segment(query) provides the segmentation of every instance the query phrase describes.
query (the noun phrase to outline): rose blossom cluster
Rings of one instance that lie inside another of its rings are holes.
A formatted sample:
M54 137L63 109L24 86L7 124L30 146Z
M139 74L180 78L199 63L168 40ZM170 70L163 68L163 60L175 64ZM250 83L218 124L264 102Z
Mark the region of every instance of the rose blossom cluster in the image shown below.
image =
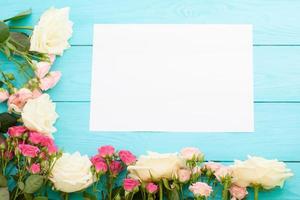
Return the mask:
M32 179L32 183L36 184L35 190L37 190L42 186L42 182L39 182L38 179L42 179L47 180L47 177L50 175L51 167L56 159L60 156L60 152L55 144L53 139L40 133L35 131L31 131L23 126L13 126L8 129L7 136L4 140L1 140L0 145L0 167L4 177L8 177L12 175L11 166L15 165L19 167L16 167L17 172L14 172L18 178L18 181L26 182L26 179ZM17 195L17 193L13 195Z

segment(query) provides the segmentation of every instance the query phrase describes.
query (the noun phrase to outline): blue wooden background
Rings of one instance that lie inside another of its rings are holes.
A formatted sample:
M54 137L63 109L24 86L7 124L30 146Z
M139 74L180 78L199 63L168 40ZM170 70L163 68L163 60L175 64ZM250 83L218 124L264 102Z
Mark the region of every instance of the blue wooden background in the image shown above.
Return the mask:
M21 23L34 25L37 21L42 12L51 6L60 7L71 6L71 19L74 23L74 34L71 40L72 48L67 51L64 56L58 59L53 68L62 71L63 75L61 82L50 93L57 105L57 111L60 117L56 125L58 131L55 135L57 144L66 151L73 152L78 150L82 153L90 155L96 153L98 147L105 144L110 144L119 149L127 148L139 156L149 150L164 152L174 152L185 146L196 146L206 153L207 159L225 162L229 164L235 159L245 159L247 155L257 155L282 160L294 171L295 176L287 182L283 190L277 189L270 193L263 193L260 199L279 200L300 200L300 194L300 99L300 0L253 0L249 1L233 0L103 0L65 0L47 1L33 0L29 1L13 0L0 0L0 18L8 17L30 7L33 9L33 15ZM255 123L256 133L203 133L195 134L183 133L179 134L155 133L98 133L89 131L90 88L93 24L95 23L226 23L233 24L246 23L253 24L254 30L254 65L255 115Z

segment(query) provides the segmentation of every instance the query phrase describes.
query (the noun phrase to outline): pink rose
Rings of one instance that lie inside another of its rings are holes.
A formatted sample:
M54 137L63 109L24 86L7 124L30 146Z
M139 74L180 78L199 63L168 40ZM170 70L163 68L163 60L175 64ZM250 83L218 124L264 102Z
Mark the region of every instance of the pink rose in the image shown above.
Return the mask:
M152 183L148 183L146 186L146 191L151 194L153 194L157 192L158 190L158 186L156 184Z
M103 158L110 157L114 155L115 151L114 147L109 145L105 146L103 146L98 149L99 155Z
M35 163L31 165L29 169L30 173L35 174L41 173L39 172L41 171L40 164L37 164Z
M110 170L113 176L115 176L115 177L121 172L123 168L121 162L117 161L112 161L110 165Z
M97 173L106 173L108 169L108 167L106 163L102 161L94 163L95 168Z
M29 135L29 142L31 142L33 144L37 144L41 145L45 147L47 147L48 153L50 155L56 153L58 150L55 144L53 139L47 136L43 135L40 133L33 131L31 131Z
M20 151L23 156L31 157L32 158L37 157L38 153L40 152L39 148L31 145L25 144L19 144L18 148L19 148Z
M203 154L198 148L190 147L186 147L188 148L183 148L180 153L181 157L185 159L186 160L192 160L199 161L203 158Z
M194 174L201 175L202 171L202 168L198 166L194 167L192 170L192 174Z
M32 91L32 95L33 99L37 98L42 95L42 93L40 89L36 89Z
M23 126L12 126L14 127L10 127L8 130L8 135L11 137L19 137L23 135L27 130L27 128Z
M8 91L2 88L0 88L0 103L4 102L5 101L9 98L9 95Z
M95 163L101 162L105 162L105 161L100 155L96 155L92 157L90 158L92 159L90 159L93 164L95 165Z
M121 150L119 153L119 156L122 161L127 165L131 165L135 163L136 161L136 157L129 151L125 150Z
M226 166L222 166L214 172L214 174L218 181L220 181L227 176L231 176L232 172L230 168Z
M205 163L204 168L213 172L214 172L223 166L222 164L213 162L207 162L209 163Z
M42 61L43 62L36 62L36 68L35 72L36 76L40 79L44 78L49 71L51 66L51 63Z
M57 71L53 71L51 72L47 75L44 78L40 79L40 89L44 91L45 91L52 88L57 84L61 77L61 72Z
M29 89L25 88L23 88L17 91L17 92L13 94L9 97L8 102L9 110L13 110L17 112L21 112L24 106L28 100L33 98L33 94L32 93Z
M187 169L180 169L178 172L179 181L182 183L184 183L190 180L191 175L191 171Z
M51 64L53 64L56 58L56 55L52 54L48 54L49 59Z
M136 190L139 187L140 183L138 180L130 178L126 178L125 180L124 178L123 184L124 190L128 192L132 192Z
M212 191L212 187L205 183L201 182L197 182L189 186L189 190L193 193L195 197L209 197Z
M232 185L229 190L230 193L232 197L232 200L240 200L244 199L247 195L248 193L246 188L244 187L240 187L236 185Z

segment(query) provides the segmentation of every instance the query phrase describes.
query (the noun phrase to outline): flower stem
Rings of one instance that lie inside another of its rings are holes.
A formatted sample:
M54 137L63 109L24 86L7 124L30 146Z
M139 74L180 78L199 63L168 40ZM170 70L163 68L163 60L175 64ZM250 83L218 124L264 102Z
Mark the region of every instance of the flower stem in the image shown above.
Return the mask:
M33 27L29 26L9 26L9 29L20 29L33 30Z
M161 180L159 183L159 200L163 200L163 185Z
M222 200L228 200L228 183L229 182L225 181L222 193Z
M257 186L254 186L254 200L258 200L259 190L259 186L255 185Z

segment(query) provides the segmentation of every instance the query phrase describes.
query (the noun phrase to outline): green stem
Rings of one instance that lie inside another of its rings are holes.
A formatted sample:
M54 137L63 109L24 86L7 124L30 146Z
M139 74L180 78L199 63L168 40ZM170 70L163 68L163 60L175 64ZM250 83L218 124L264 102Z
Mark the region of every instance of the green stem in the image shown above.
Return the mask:
M159 183L159 200L163 200L163 185L161 180Z
M225 181L222 193L222 200L228 200L228 185L227 181Z
M259 190L259 186L254 186L254 200L258 200Z
M9 26L9 29L22 29L29 30L33 30L34 28L30 26Z

